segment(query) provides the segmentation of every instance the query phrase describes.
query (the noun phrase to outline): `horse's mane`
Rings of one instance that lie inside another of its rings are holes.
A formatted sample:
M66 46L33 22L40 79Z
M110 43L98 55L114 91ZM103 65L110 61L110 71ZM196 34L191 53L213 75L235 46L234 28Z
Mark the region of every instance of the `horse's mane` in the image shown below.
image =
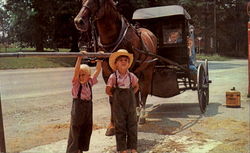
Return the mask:
M121 15L117 9L117 8L114 1L112 0L104 0L104 5L103 3L105 11L107 16L114 18L120 19L121 17Z

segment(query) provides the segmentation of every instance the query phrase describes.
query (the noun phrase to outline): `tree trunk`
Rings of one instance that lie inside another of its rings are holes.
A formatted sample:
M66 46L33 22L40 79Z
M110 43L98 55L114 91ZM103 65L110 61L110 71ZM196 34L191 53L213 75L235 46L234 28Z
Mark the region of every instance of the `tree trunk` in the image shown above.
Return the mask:
M36 45L36 50L37 52L41 52L44 51L43 43L41 42L37 42Z
M79 52L78 42L79 40L80 35L79 34L78 30L73 30L71 37L72 38L71 41L71 48L70 52Z

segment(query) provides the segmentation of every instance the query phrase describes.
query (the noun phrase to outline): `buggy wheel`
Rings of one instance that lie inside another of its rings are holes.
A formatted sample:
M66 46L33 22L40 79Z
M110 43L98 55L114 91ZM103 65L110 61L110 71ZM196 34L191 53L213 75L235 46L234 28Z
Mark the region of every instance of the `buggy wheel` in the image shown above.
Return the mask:
M207 97L206 102L208 106L209 103L209 78L208 65L208 61L209 60L205 59L205 75L207 86Z
M198 67L197 78L197 85L198 99L201 112L204 113L206 110L207 103L208 97L208 91L209 93L208 86L208 82L206 80L206 75L204 67L201 63Z

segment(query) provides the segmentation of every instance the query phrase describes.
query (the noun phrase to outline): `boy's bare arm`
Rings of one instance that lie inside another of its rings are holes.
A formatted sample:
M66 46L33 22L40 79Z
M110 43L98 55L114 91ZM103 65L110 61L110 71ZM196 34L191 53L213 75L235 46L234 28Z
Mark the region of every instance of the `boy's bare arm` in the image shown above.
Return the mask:
M77 56L77 60L75 66L74 72L73 81L77 81L79 78L80 67L82 59L82 56L78 57Z
M134 91L135 94L139 89L139 84L137 82L133 89Z
M97 78L101 70L102 66L101 67L102 61L103 60L97 60L96 68L94 73L93 74L93 78L97 77L95 78Z
M93 73L92 77L95 78L93 77L98 77L99 74L101 70L102 66L101 63L102 65L102 60L96 60L97 63L95 72ZM98 53L103 54L101 53L105 53L102 51L98 51Z

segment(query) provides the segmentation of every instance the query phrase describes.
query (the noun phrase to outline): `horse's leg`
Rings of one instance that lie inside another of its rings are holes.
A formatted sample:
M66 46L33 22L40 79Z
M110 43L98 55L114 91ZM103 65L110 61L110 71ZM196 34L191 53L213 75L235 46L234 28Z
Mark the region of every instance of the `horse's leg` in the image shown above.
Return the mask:
M143 74L139 79L140 90L137 94L137 96L136 96L138 105L137 108L137 112L138 120L139 124L144 124L145 122L145 106L148 93L148 88L147 90L148 86L147 84L146 77L145 79Z
M143 76L139 79L141 79L140 87L141 91L141 100L140 102L142 107L139 121L140 124L144 124L146 121L146 115L145 110L147 97L148 95L151 91L151 83L153 72L153 70L154 64L151 64L147 69L147 70L143 72Z
M105 135L108 136L113 136L115 134L114 125L113 107L112 106L112 99L113 98L109 97L110 108L111 112L110 122L107 128ZM102 75L105 82L106 84L107 82L109 77L112 72L111 68L109 68L108 61L109 60L104 60L102 63Z
M140 95L141 95L139 90L136 94L135 92L136 104L136 110L137 118L137 122L139 122L141 109L141 104L140 104L141 102L140 98L141 99Z
M139 124L144 124L146 121L146 116L145 111L146 101L148 94L146 93L141 93L141 103L142 107L141 105L140 115Z
M109 97L109 101L110 105L111 115L110 122L107 128L105 135L107 136L111 136L115 135L114 119L114 116L112 104L113 102L112 103L112 99L113 98Z

